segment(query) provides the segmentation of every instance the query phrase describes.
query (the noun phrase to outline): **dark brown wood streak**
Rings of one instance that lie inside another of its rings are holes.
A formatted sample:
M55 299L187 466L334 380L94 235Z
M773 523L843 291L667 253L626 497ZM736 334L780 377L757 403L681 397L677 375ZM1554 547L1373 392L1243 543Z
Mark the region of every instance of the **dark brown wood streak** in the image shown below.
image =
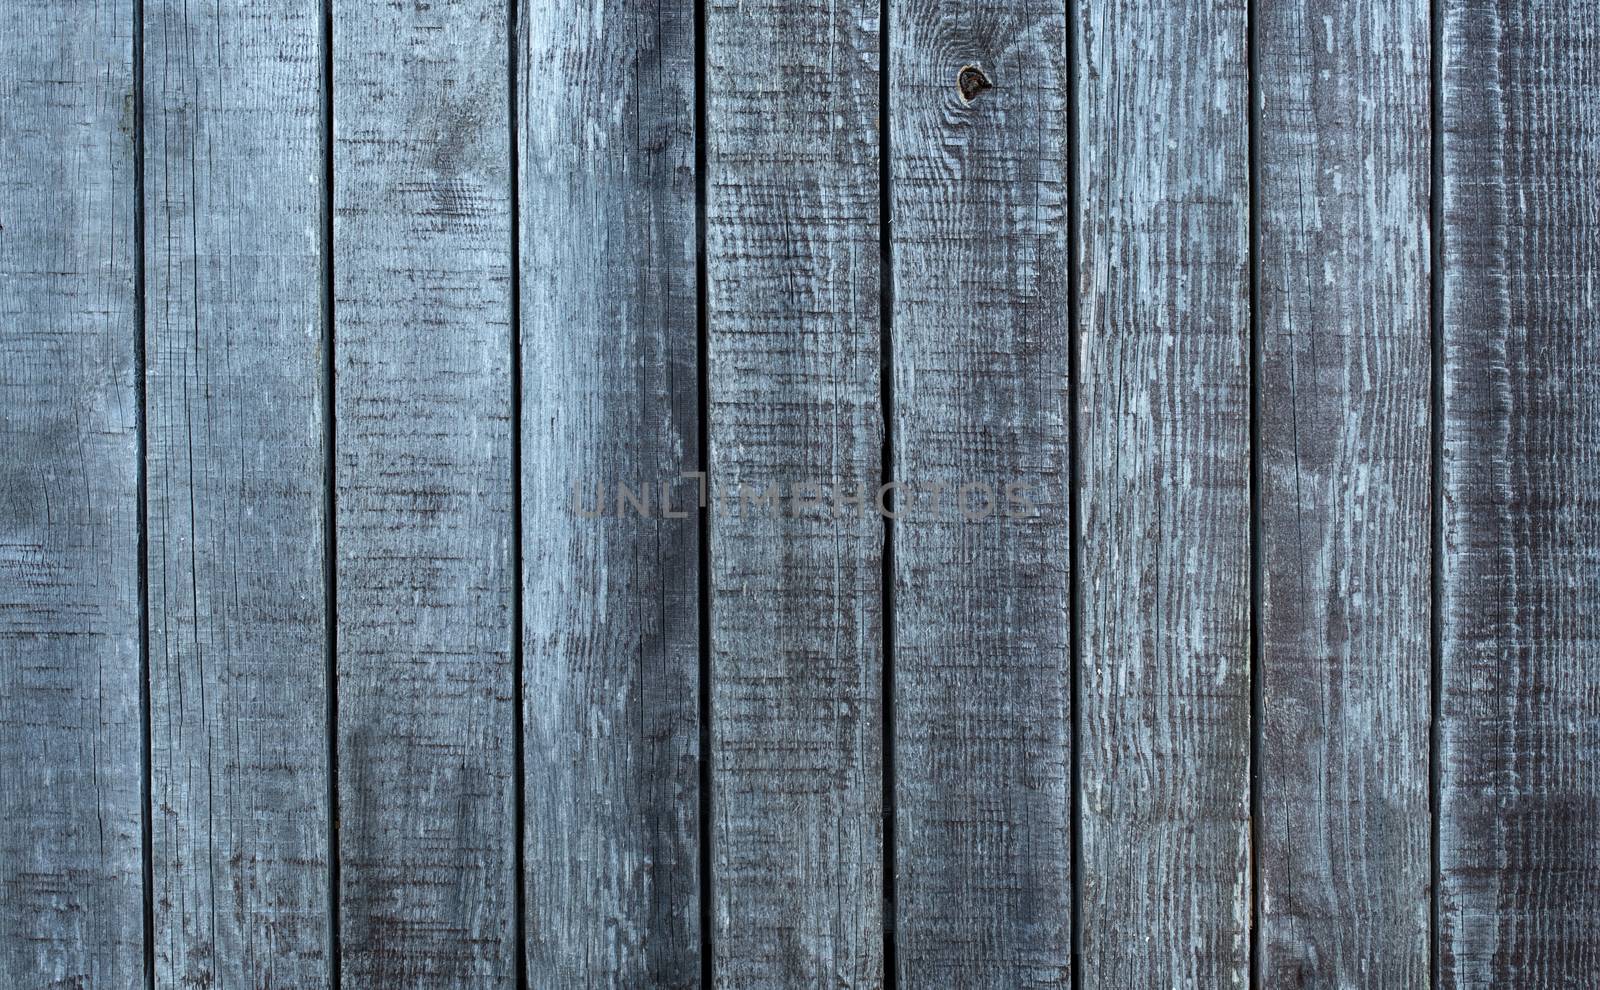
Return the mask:
M1600 241L1600 9L1585 0L1444 0L1443 12L1443 517L1440 865L1440 975L1444 988L1592 986L1600 966L1600 609L1600 328L1592 301Z

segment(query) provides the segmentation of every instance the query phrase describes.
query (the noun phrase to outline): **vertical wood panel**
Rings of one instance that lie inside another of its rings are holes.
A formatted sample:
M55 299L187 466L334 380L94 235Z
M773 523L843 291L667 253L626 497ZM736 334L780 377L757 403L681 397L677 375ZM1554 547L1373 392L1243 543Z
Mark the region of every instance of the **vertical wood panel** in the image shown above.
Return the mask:
M518 19L523 442L527 953L530 986L693 987L700 978L698 723L699 564L698 483L678 478L699 465L695 247L694 28L692 4L559 1L522 4ZM615 509L619 485L646 494L650 516ZM598 500L610 503L601 518L584 518Z
M323 523L322 307L322 21L320 4L298 0L260 0L228 7L194 7L171 0L146 0L145 13L150 640L152 716L152 788L157 982L163 986L294 988L327 986L329 926Z
M514 964L514 708L512 704L510 162L507 9L496 0L398 5L339 0L334 4L334 114L339 804L344 985L348 987L509 987Z
M1443 528L1440 866L1441 973L1444 987L1514 986L1533 989L1589 985L1600 968L1600 627L1594 592L1600 585L1600 327L1593 312L1593 282L1600 260L1600 10L1580 0L1511 3L1446 1L1443 30Z
M712 637L715 963L718 985L730 988L876 986L882 977L881 668L880 578L883 525L870 506L881 472L877 139L879 14L877 3L797 4L784 0L711 0L707 10L707 181L712 473L718 488L731 496L712 518ZM848 492L867 488L865 508L846 503L836 519L828 505L795 515L739 506L740 485L759 491L813 482Z
M1259 444L1262 559L1261 982L1264 986L1318 985L1417 987L1427 984L1430 870L1430 345L1428 291L1429 99L1429 10L1426 2L1272 0L1258 5L1260 325Z
M15 0L0 6L0 143L6 162L0 178L0 563L0 796L0 984L12 987L69 986L130 990L143 984L141 689L134 206L133 4L121 0L88 11L46 0Z
M895 472L907 486L896 497L895 696L898 957L901 980L908 987L1056 988L1071 985L1071 761L1068 465L1068 170L1066 9L1059 3L1025 2L972 7L916 0L900 0L890 9L894 264ZM957 85L964 66L981 71L993 87L966 98Z
M1081 604L1082 957L1085 987L1234 986L1247 979L1249 913L1249 383L1247 69L1244 0L1084 0L1078 10L1081 291L1079 428Z

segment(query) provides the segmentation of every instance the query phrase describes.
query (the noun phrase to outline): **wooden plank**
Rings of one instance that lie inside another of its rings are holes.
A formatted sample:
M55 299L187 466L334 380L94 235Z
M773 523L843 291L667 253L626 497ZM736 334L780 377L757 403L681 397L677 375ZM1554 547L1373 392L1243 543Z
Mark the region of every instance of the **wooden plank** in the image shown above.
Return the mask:
M1259 294L1259 427L1261 576L1260 979L1263 986L1426 986L1429 977L1430 793L1430 350L1428 259L1429 187L1429 8L1427 2L1277 0L1257 6Z
M523 399L524 646L527 822L525 827L528 977L531 986L697 987L700 979L698 720L699 572L698 483L676 480L699 464L694 111L695 103L694 10L690 4L558 1L519 4L518 111ZM649 501L649 516L615 507L622 484ZM600 519L583 516L598 500L609 504Z
M1600 581L1600 328L1590 299L1600 256L1600 132L1600 11L1580 0L1539 0L1522 4L1448 1L1443 7L1443 422L1440 911L1441 986L1512 986L1533 989L1588 985L1600 969L1600 686L1600 615L1593 598Z
M714 958L717 986L731 988L877 986L883 979L881 769L881 557L884 525L870 506L881 474L878 191L878 4L797 5L786 0L712 0L706 11L706 155L711 468L717 491L728 496L712 517L711 586ZM825 505L795 514L788 500L796 484L826 486ZM738 502L742 486L761 493L773 484L785 498L778 510ZM845 501L835 518L831 498L864 488L865 507Z
M496 0L397 5L338 0L333 7L338 676L338 775L343 985L347 988L509 986L514 968L515 742L512 668L511 219L508 11Z
M895 478L908 486L897 493L894 686L897 805L896 953L902 982L911 987L1057 988L1070 986L1072 893L1069 437L1068 271L1067 9L1041 0L981 7L902 1L890 10Z
M1243 986L1249 957L1250 530L1247 74L1245 0L1174 4L1161 0L1083 0L1078 11L1080 306L1078 435L1080 594L1081 954L1084 987Z
M153 832L156 981L163 986L313 987L329 985L329 909L323 528L322 301L322 21L320 4L306 0L261 0L225 7L150 0L144 4L146 129L147 384Z
M135 264L133 5L109 2L93 15L46 0L19 0L0 6L0 143L7 165L0 176L0 465L0 735L0 984L10 987L66 986L130 989L143 983L142 752Z

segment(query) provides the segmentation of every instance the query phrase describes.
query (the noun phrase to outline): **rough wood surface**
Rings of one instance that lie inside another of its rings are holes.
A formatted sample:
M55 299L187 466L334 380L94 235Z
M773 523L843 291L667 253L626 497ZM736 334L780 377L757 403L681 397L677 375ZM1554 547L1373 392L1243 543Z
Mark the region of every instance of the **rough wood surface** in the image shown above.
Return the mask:
M1249 948L1250 536L1247 76L1245 0L1178 5L1162 0L1083 0L1078 11L1078 171L1081 205L1079 458L1081 631L1081 944L1084 988L1229 987L1245 983Z
M878 191L879 12L876 3L796 4L786 0L712 0L707 9L707 175L711 464L715 487L730 497L712 518L713 939L718 987L877 987L882 982L881 557L884 525L870 506L881 474ZM866 487L866 506L845 503L835 519L831 504L791 514L792 486L812 483L849 494ZM757 492L776 484L785 498L777 512L738 499L741 484Z
M1591 301L1600 252L1600 10L1581 0L1470 4L1449 0L1443 7L1443 524L1440 866L1441 985L1545 988L1591 986L1600 967L1600 625L1600 332Z
M343 977L345 988L508 986L514 969L514 720L512 663L511 334L511 203L507 9L496 0L400 5L337 0L333 8L339 803Z
M323 528L322 301L322 23L320 5L302 0L258 0L226 8L146 0L145 13L147 372L153 839L157 984L177 987L314 988L328 983L329 904Z
M896 931L900 980L906 987L1059 988L1070 986L1072 892L1068 450L1068 170L1066 8L1043 0L971 7L920 0L900 0L890 9L895 477L909 486L897 494L894 683L897 809ZM966 70L970 102L959 86Z
M130 990L143 985L142 763L134 195L133 5L125 0L103 4L95 15L48 0L15 0L0 6L0 267L0 596L0 844L0 985L19 988L69 987Z
M1258 5L1259 385L1261 589L1260 945L1262 986L1422 987L1428 983L1430 876L1430 622L1429 11L1427 2L1275 0Z
M717 988L1226 988L1250 982L1254 905L1257 986L1568 988L1600 972L1600 334L1589 297L1600 262L1600 13L1586 0L1121 0L893 1L883 42L878 2L534 0L8 3L0 10L0 987L134 990L157 987L386 990L529 987L701 987L706 945ZM1260 591L1255 856L1250 843L1252 556ZM711 533L694 512L702 427L711 439ZM704 100L705 242L696 244L696 100ZM873 505L887 463L901 517L887 528ZM709 635L711 725L700 725L700 635ZM965 519L961 485L990 485L994 510ZM332 61L335 146L324 147L324 70ZM136 105L134 28L143 11L143 107ZM708 318L709 364L698 366L697 303ZM1444 235L1429 242L1430 191Z
M698 720L699 568L698 482L678 478L699 465L695 250L694 27L691 4L558 1L522 4L518 15L523 475L524 663L527 816L525 829L528 975L532 987L697 987L700 979ZM645 497L651 518L615 502L621 485ZM598 502L606 503L603 517L585 518Z

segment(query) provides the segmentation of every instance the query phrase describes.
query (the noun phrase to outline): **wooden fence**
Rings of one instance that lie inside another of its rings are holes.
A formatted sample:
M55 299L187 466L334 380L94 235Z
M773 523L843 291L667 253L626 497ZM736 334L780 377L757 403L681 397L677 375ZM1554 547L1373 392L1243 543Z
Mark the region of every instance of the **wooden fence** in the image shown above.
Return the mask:
M1600 10L1586 0L228 0L0 0L0 984L7 988L729 988L1574 988L1600 984Z

